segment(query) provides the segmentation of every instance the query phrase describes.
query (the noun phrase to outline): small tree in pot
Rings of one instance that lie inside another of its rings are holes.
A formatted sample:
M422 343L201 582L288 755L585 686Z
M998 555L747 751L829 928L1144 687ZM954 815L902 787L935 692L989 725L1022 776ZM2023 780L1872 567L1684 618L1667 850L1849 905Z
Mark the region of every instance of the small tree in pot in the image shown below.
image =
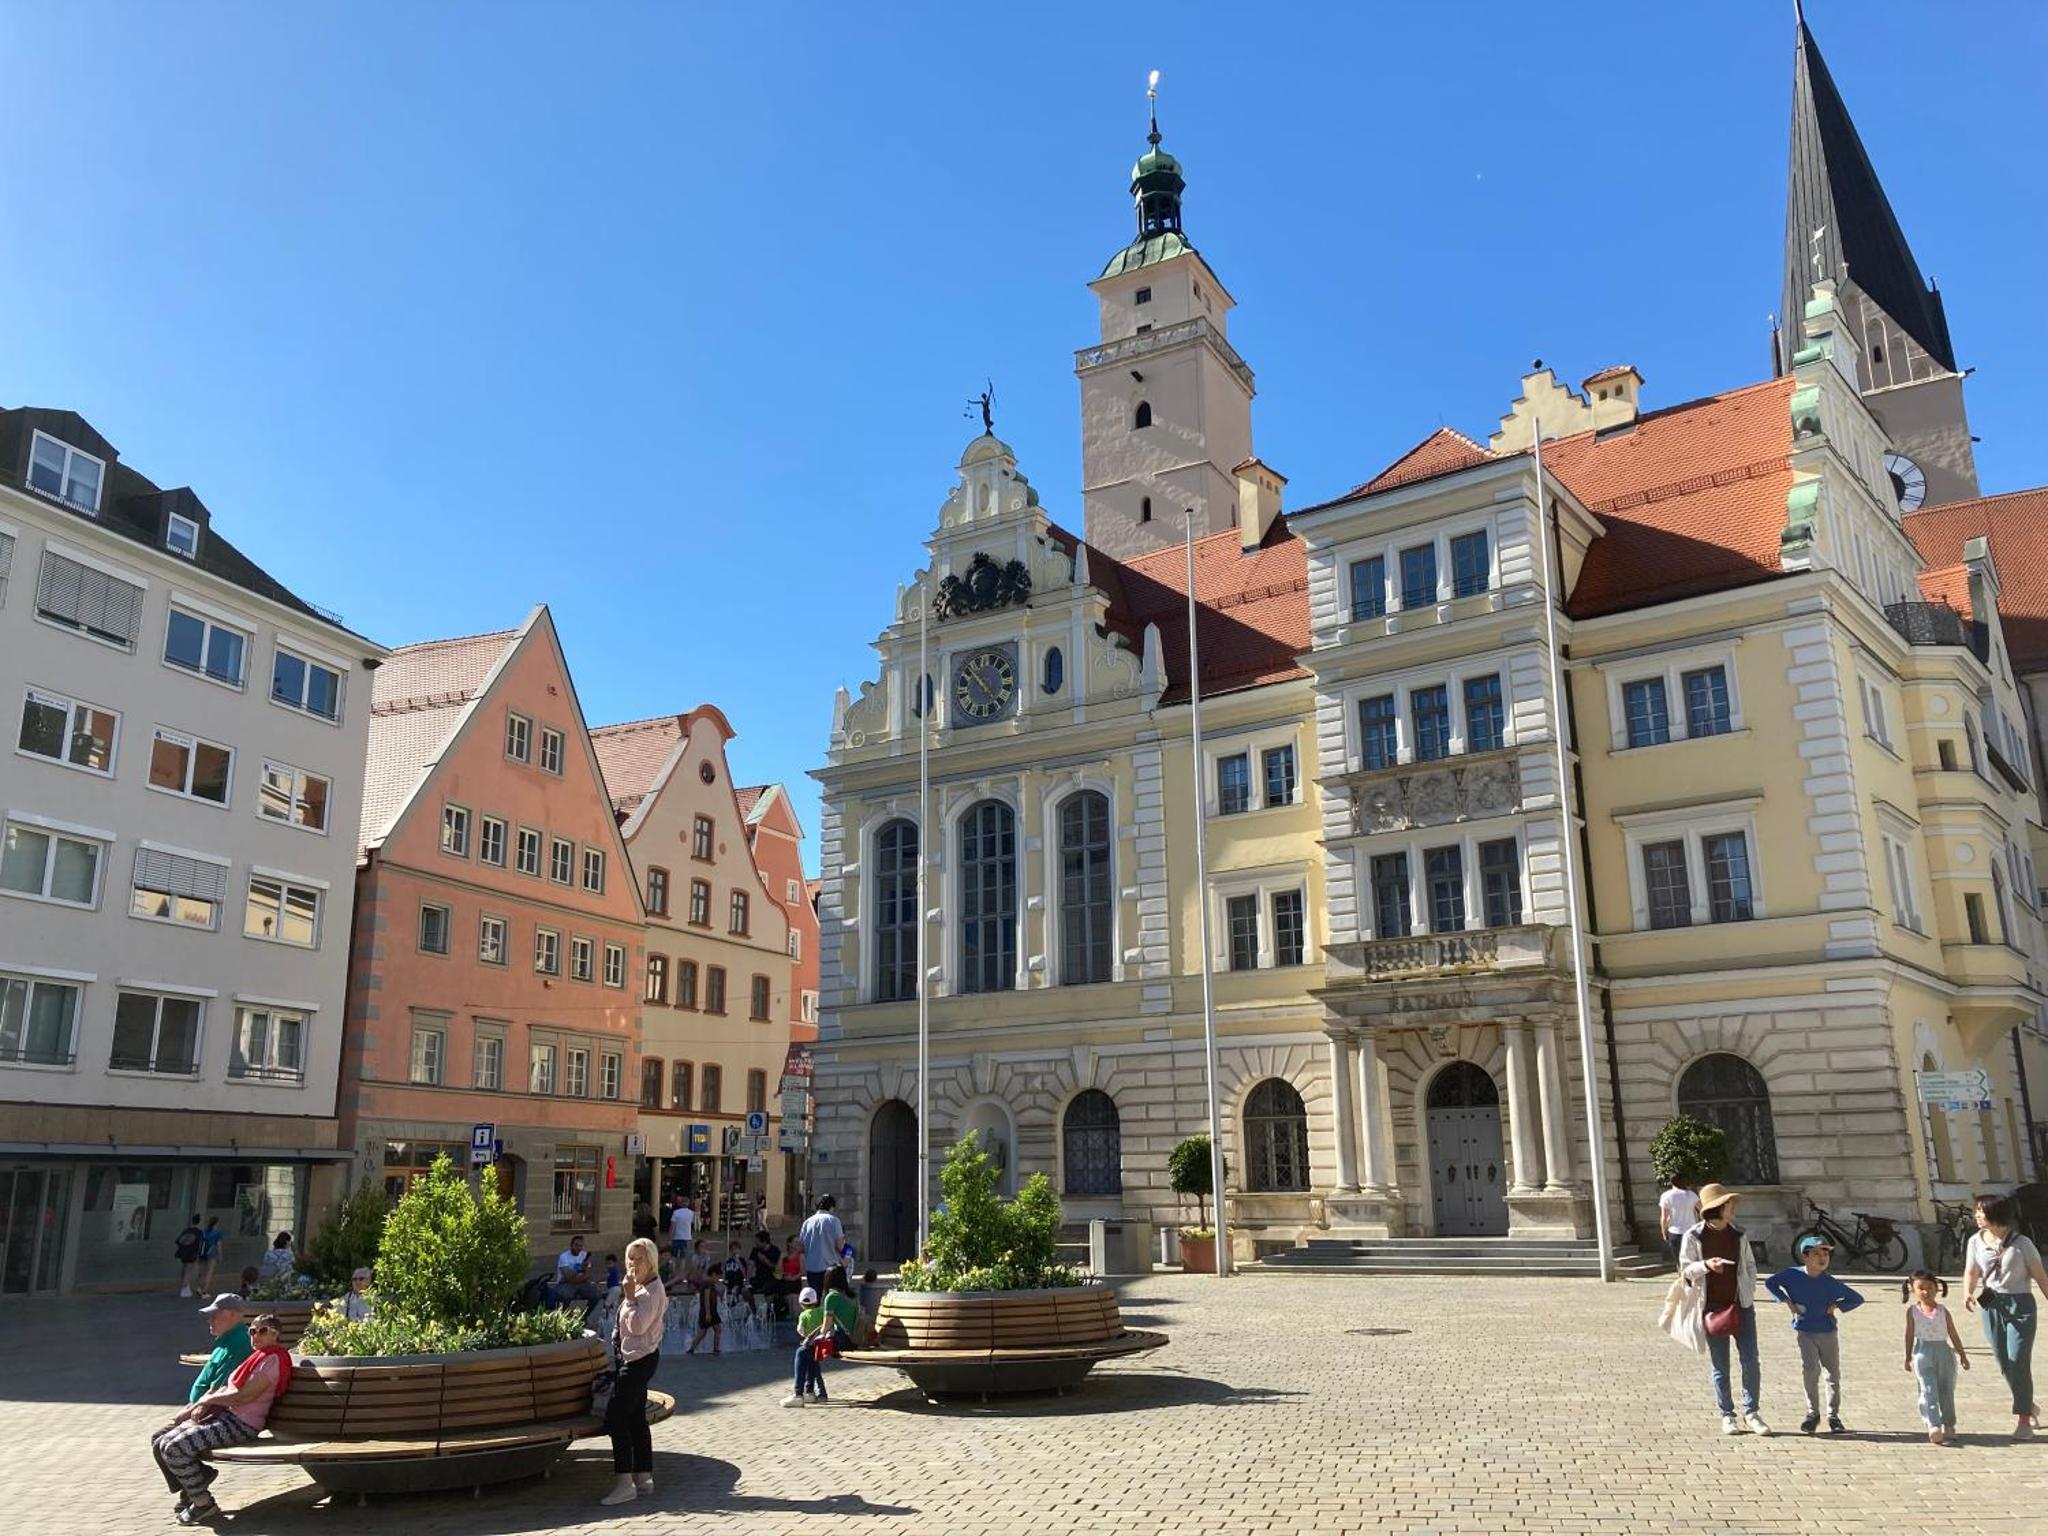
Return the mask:
M1696 1189L1723 1176L1728 1164L1726 1134L1719 1128L1687 1115L1679 1115L1666 1123L1650 1142L1650 1150L1653 1169L1660 1182L1668 1186L1675 1178Z
M1173 1148L1168 1159L1169 1186L1182 1203L1195 1202L1198 1210L1206 1215L1209 1200L1214 1191L1211 1143L1206 1134L1185 1138ZM1192 1273L1214 1273L1216 1230L1204 1220L1195 1225L1183 1225L1179 1233L1183 1270Z

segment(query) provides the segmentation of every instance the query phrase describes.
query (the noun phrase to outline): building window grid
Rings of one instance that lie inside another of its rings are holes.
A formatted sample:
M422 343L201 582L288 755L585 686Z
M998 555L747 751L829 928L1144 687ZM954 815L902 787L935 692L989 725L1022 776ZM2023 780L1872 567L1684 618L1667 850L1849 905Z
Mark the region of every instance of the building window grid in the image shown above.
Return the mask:
M1241 814L1251 809L1251 786L1249 753L1239 752L1218 758L1216 764L1217 792L1217 815Z
M1688 926L1692 923L1692 903L1687 872L1685 843L1682 839L1670 839L1644 845L1641 849L1649 928L1660 929Z
M1686 701L1686 733L1688 738L1725 734L1732 730L1732 715L1725 667L1717 665L1681 672L1681 684Z
M319 921L323 895L318 889L270 877L252 876L248 882L244 933L246 937L314 949L319 942Z
M1233 971L1253 970L1259 967L1259 898L1255 893L1227 897L1225 905L1225 922L1227 946L1228 968Z
M750 982L750 1019L759 1022L769 1021L772 996L771 981L766 975L754 975Z
M271 697L277 703L330 722L338 722L341 705L342 679L336 670L279 646L274 652Z
M873 888L875 904L874 997L879 1002L902 1001L914 995L916 987L917 909L916 874L919 848L917 827L909 821L898 819L885 824L875 838Z
M535 936L534 967L536 973L552 976L560 974L560 934L555 930L537 927Z
M1424 849L1424 863L1430 932L1438 934L1463 932L1466 926L1463 845L1454 844Z
M709 965L704 970L704 1012L720 1016L726 1012L726 972L723 966Z
M504 1039L501 1035L478 1033L473 1040L473 1082L476 1089L484 1091L500 1091L503 1083Z
M1247 1166L1245 1186L1248 1192L1297 1192L1309 1189L1309 1170L1306 1108L1298 1091L1282 1079L1269 1078L1257 1085L1247 1097L1243 1117Z
M1065 986L1109 981L1113 974L1113 855L1108 796L1097 791L1083 790L1069 796L1059 805L1060 855L1060 981Z
M608 987L623 988L625 984L626 951L623 945L607 942L604 947L603 984Z
M730 894L729 909L729 932L735 935L746 936L750 931L750 899L746 892L735 890Z
M1398 709L1394 695L1388 694L1362 698L1358 707L1360 738L1360 759L1363 770L1374 770L1392 767L1399 761L1399 738Z
M665 1004L668 999L668 957L660 955L649 955L647 959L643 1001L652 1004Z
M230 802L234 759L234 749L179 731L158 727L153 734L147 779L150 789L225 807Z
M0 893L84 908L97 908L107 845L99 840L20 822L7 822L0 836Z
M1482 897L1486 925L1491 928L1520 926L1524 920L1518 844L1513 838L1484 841L1478 845Z
M571 938L570 953L570 976L572 980L587 982L594 980L595 970L593 941L586 937L577 936Z
M516 713L508 712L506 722L505 756L514 761L524 764L530 761L531 749L532 725L529 718Z
M1352 622L1357 622L1383 617L1387 612L1386 564L1384 556L1374 556L1352 562L1350 566L1350 609Z
M587 1049L571 1047L564 1052L564 1092L566 1096L581 1098L588 1096L589 1080L589 1053Z
M441 851L453 857L468 858L470 847L471 813L466 807L453 804L444 804L441 832Z
M674 1005L679 1009L694 1010L698 1007L698 967L695 961L683 958L677 964Z
M767 1109L767 1074L765 1070L751 1069L747 1072L746 1085L746 1110L749 1114L756 1113L765 1113Z
M1298 787L1298 772L1294 745L1290 743L1264 750L1261 759L1264 799L1263 804L1268 808L1295 804Z
M1107 1093L1091 1087L1074 1096L1062 1116L1062 1169L1064 1194L1084 1198L1116 1196L1122 1194L1120 1122L1115 1103Z
M539 766L542 771L559 776L564 772L564 733L552 728L543 727L540 734L540 749Z
M169 665L201 676L236 690L243 686L249 635L244 631L174 605L167 615L163 661Z
M1453 742L1448 690L1445 685L1438 684L1411 689L1409 696L1414 731L1415 761L1439 761L1451 755Z
M554 883L567 886L574 881L576 848L573 840L558 837L551 840L550 849L549 878Z
M714 853L714 823L710 817L701 814L694 817L692 839L692 858L702 861L712 861Z
M1292 890L1273 893L1270 901L1275 967L1300 966L1305 960L1306 930L1303 891Z
M189 1077L196 1074L205 1010L205 999L187 995L121 990L117 991L112 1047L109 1058L109 1070Z
M1014 813L1007 804L990 800L972 806L959 821L962 904L960 992L968 993L995 992L1014 986L1017 934L1017 880Z
M607 1051L600 1054L599 1097L605 1100L616 1100L620 1097L623 1074L623 1057L620 1053Z
M586 847L583 856L583 889L589 893L602 894L605 886L605 856L602 850Z
M1499 673L1465 679L1462 686L1466 724L1465 751L1474 753L1497 750L1505 746L1505 714L1502 683Z
M701 1095L700 1108L703 1113L720 1113L722 1093L722 1067L715 1063L704 1063L701 1073Z
M89 513L96 513L99 508L105 461L37 429L32 434L32 448L28 480L30 488Z
M710 923L711 889L708 881L694 878L691 883L688 921L692 926L708 927Z
M481 963L496 966L504 966L507 962L507 924L504 918L491 915L481 915L479 919L478 958Z
M684 1059L672 1062L670 1088L670 1108L681 1111L690 1111L694 1106L694 1064Z
M76 983L20 975L0 974L0 1064L68 1067L74 1063L82 987Z
M1666 743L1670 740L1669 716L1664 680L1659 677L1636 680L1625 684L1623 689L1626 718L1626 744L1631 749Z
M506 847L507 829L505 821L501 818L485 815L479 819L478 836L478 858L481 863L503 868L506 860Z
M1706 662L1675 657L1659 669L1610 681L1612 723L1618 749L1630 749L1729 733L1742 727L1733 662L1725 658ZM1678 714L1673 714L1673 700L1677 700Z
M541 872L542 834L536 829L521 826L517 831L515 838L515 871L522 875L538 878Z
M1434 605L1438 601L1439 585L1437 551L1435 542L1403 549L1399 555L1402 608L1408 610Z
M1449 546L1453 576L1453 598L1462 598L1486 592L1491 586L1490 540L1484 529L1450 537Z
M421 952L444 956L449 953L450 943L451 911L446 905L423 903L419 909L418 946Z
M536 1042L529 1045L529 1075L528 1090L531 1095L552 1096L556 1093L558 1049L552 1042Z
M1405 851L1372 856L1371 864L1371 883L1374 906L1376 937L1383 939L1409 936L1413 929L1408 861Z
M415 1025L412 1034L412 1047L409 1079L414 1085L439 1086L443 1083L445 1060L446 1032L444 1027Z
M651 866L647 873L646 892L646 903L649 915L667 917L668 911L669 873L665 868Z

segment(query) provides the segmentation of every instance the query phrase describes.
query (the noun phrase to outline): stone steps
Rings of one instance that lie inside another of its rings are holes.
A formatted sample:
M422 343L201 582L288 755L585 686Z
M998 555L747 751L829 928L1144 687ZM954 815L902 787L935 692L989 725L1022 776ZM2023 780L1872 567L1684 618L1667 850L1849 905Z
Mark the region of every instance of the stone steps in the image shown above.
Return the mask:
M1260 1267L1278 1273L1357 1274L1598 1276L1598 1243L1590 1239L1432 1238L1356 1239L1313 1238L1300 1245L1263 1257ZM1617 1247L1614 1251L1615 1272L1629 1278L1654 1276L1670 1270L1664 1254Z

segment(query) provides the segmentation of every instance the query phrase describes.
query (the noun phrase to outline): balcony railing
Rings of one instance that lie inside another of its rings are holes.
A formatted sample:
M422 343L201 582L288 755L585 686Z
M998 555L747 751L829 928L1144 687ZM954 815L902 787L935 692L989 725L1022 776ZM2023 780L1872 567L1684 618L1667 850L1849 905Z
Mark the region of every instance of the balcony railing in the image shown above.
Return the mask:
M1949 604L1920 601L1893 603L1884 609L1887 621L1910 644L1918 646L1965 646L1982 662L1988 663L1988 628L1983 622L1966 619Z
M76 1060L75 1053L68 1048L63 1049L33 1044L26 1044L18 1047L0 1045L0 1065L26 1065L70 1068Z
M1549 925L1528 924L1515 926L1397 937L1328 946L1332 959L1372 980L1404 975L1480 970L1516 969L1542 965L1549 961Z
M1165 348L1196 339L1205 340L1248 390L1254 387L1254 373L1211 322L1202 316L1076 351L1076 368L1081 369L1130 362Z

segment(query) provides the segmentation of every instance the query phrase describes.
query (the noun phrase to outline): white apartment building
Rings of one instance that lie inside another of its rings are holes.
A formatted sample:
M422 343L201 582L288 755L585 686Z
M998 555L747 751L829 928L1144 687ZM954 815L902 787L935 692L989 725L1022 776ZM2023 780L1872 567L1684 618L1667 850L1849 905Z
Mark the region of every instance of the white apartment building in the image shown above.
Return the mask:
M336 1147L338 1073L372 670L386 653L283 588L214 529L207 508L190 489L162 490L129 467L90 424L68 410L0 409L0 701L8 735L0 759L0 1295L178 1283L172 1241L194 1211L222 1227L221 1284L330 1199L347 1152Z

